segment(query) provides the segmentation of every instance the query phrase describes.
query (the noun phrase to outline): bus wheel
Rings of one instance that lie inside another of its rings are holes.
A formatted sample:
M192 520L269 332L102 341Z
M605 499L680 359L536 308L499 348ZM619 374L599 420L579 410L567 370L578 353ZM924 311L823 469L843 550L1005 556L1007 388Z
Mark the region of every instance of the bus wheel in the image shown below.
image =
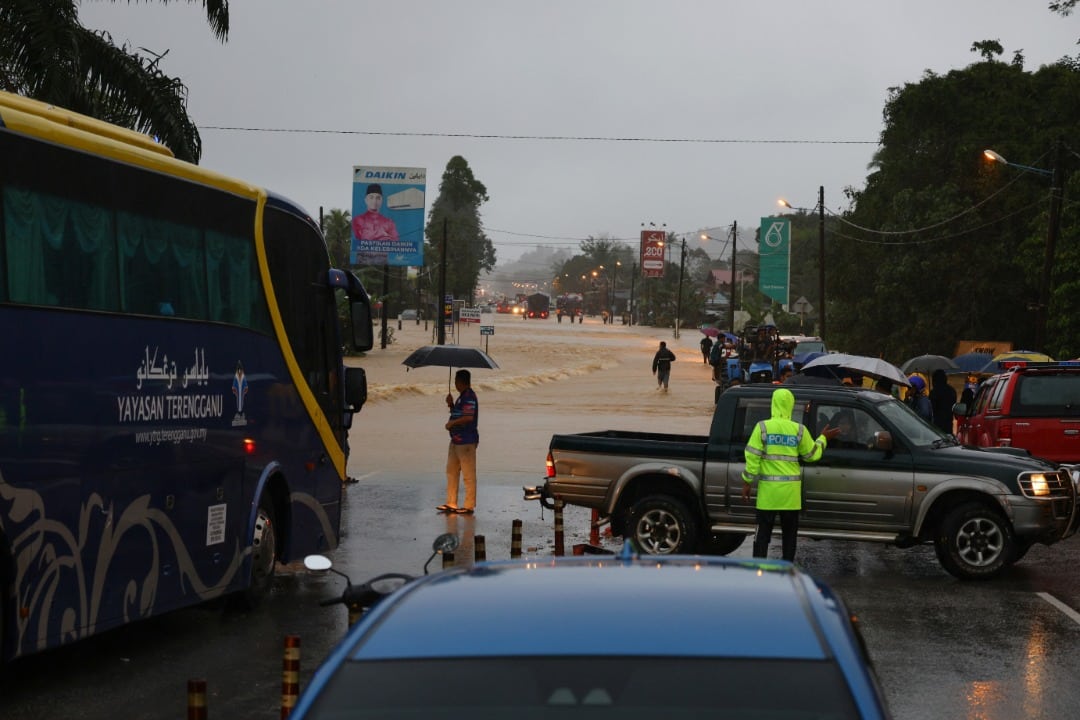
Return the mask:
M251 545L251 568L247 587L239 594L240 605L246 609L256 609L269 594L273 585L277 552L277 539L273 505L269 497L265 495L260 499Z

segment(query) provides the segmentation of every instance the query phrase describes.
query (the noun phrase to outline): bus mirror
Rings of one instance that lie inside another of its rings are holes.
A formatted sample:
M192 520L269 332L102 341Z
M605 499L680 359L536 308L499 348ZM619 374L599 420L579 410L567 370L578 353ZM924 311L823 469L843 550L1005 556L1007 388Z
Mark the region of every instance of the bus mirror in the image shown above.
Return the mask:
M345 412L354 413L359 412L367 400L367 388L366 373L363 368L355 367L345 367Z
M365 352L373 348L374 342L374 333L370 306L367 297L361 299L353 298L350 303L350 323L352 330L352 343L357 352Z

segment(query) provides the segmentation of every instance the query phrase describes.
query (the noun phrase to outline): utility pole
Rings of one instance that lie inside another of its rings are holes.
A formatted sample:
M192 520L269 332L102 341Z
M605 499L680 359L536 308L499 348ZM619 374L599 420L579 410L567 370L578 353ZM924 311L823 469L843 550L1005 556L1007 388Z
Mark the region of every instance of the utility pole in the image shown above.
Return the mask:
M630 319L629 323L632 327L635 323L635 316L634 295L637 270L637 264L635 261L632 265L631 276L631 283L629 304L628 308Z
M1059 137L1055 142L1048 228L1043 269L1041 273L1035 333L1035 351L1045 352L1045 342L1050 296L1050 282L1057 240L1059 234L1063 185L1062 142Z
M819 334L824 339L826 334L825 265L825 218L824 187L819 185L819 197L818 201L819 217Z
M737 226L737 221L733 221L732 228L731 279L730 287L729 308L729 332L735 334L735 296L736 264Z
M674 338L679 339L681 320L681 311L682 293L685 262L685 256L686 240L684 236L681 243L680 273L679 274L678 289L674 333Z
M438 315L438 320L437 345L445 345L445 307L447 263L448 231L447 225L449 219L444 217L441 245L440 273L439 292L436 304L436 311Z

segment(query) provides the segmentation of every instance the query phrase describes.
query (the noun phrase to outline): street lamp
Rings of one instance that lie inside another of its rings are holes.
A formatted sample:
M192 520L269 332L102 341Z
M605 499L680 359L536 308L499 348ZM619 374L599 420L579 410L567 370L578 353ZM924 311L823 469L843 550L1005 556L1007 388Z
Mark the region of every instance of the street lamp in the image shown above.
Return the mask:
M819 194L817 208L819 215L819 306L818 314L819 320L819 335L824 338L826 334L825 271L825 225L824 216L825 210L823 186L819 186ZM804 208L795 208L783 199L779 199L779 204L790 209L807 210Z
M1062 143L1060 139L1055 142L1053 170L1049 171L1044 169L1008 161L994 150L986 149L982 154L991 161L1014 167L1051 178L1051 194L1044 262L1040 278L1038 305L1036 309L1035 340L1035 349L1040 351L1044 349L1049 302L1049 289L1051 272L1060 225L1063 179L1062 154Z

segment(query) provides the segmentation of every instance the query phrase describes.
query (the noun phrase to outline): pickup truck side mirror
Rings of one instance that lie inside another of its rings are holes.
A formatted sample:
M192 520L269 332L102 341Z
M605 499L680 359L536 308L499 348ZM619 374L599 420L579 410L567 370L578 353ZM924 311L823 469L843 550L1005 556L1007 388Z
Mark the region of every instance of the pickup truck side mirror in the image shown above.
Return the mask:
M874 433L873 440L873 448L879 450L887 452L892 452L893 448L893 440L890 432L882 430Z

